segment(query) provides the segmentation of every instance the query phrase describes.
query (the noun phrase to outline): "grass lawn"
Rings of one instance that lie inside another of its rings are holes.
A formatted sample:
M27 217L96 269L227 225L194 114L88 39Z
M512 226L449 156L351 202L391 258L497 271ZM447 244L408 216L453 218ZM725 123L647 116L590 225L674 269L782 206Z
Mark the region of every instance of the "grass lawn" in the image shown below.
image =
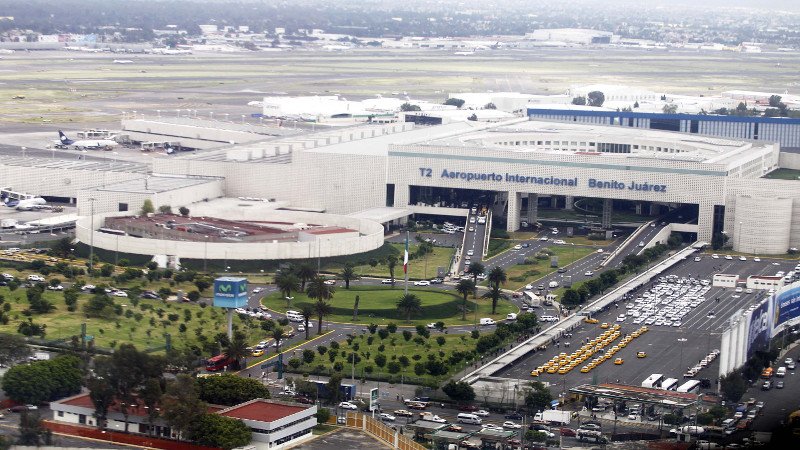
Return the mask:
M515 244L514 241L509 240L505 239L490 239L487 253L486 257L487 259L495 256L510 248Z
M557 268L550 267L550 259L540 260L531 257L529 260L534 264L520 264L514 265L506 269L508 280L505 288L518 289L527 284L535 281L557 270ZM591 248L568 245L551 246L549 249L558 257L559 267L564 267L596 251Z
M374 323L382 325L392 322L402 325L414 325L442 321L449 325L466 325L475 323L475 301L470 297L467 304L467 319L462 322L460 307L463 301L460 296L452 292L435 289L409 289L409 293L414 293L421 299L423 312L409 323L397 312L396 303L403 294L403 288L399 284L393 289L388 286L354 286L349 290L338 287L332 300L333 314L325 319L337 322L353 322L353 312L355 297L359 295L359 312L356 322L365 324ZM302 305L316 303L304 294L295 294L291 306L287 306L285 299L278 293L273 293L262 300L263 304L273 311L284 312L289 309L298 310ZM498 303L497 314L491 315L491 301L478 298L477 317L491 317L497 320L504 319L509 312L517 312L518 308L511 303L502 301Z
M444 267L445 273L449 272L450 264L455 253L455 249L448 247L434 247L433 253L427 255L420 259L412 259L409 263L409 279L428 279L437 277L437 267ZM360 265L354 267L357 274L371 276L389 278L389 270L384 261L381 261L374 267L368 264ZM403 271L402 262L404 250L404 244L396 243L391 243L390 245L398 251L399 259L397 266L395 268L395 278L399 280L403 278ZM409 242L409 253L412 255L417 251L418 244Z
M800 179L800 170L780 168L764 176L764 178L774 179L789 180L796 180Z
M475 349L476 340L471 337L469 333L461 334L446 334L432 330L429 338L424 338L414 333L410 340L406 341L400 330L384 339L377 334L362 334L354 337L351 344L345 341L339 343L340 347L336 350L327 345L328 353L321 355L317 352L312 363L304 363L291 371L300 373L309 372L321 372L320 369L331 370L338 364L347 384L354 369L348 357L355 351L358 357L354 370L356 378L370 378L385 379L391 376L399 380L402 374L406 382L417 383L424 380L443 379L462 369L466 363L464 359L457 358L451 359L452 355L457 352L472 353ZM426 374L421 376L415 375L414 366L418 363L424 363L431 358L442 361L448 373L436 377ZM392 375L387 369L388 363L396 360L402 364L404 355L408 359L408 365ZM384 367L379 367L375 357L381 353L387 358ZM436 338L443 337L445 341L440 345ZM331 359L330 352L335 352L336 356Z

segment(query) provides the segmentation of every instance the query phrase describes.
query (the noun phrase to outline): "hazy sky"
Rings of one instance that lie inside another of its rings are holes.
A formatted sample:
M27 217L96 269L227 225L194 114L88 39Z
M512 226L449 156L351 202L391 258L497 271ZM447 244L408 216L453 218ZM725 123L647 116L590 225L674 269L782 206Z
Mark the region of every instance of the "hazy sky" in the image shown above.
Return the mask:
M654 5L667 6L676 4L691 5L700 5L704 7L748 7L762 9L782 9L787 10L800 11L800 0L704 0L700 2L691 0L597 0L598 2L609 4L617 4L630 2L640 4L644 1L648 5Z

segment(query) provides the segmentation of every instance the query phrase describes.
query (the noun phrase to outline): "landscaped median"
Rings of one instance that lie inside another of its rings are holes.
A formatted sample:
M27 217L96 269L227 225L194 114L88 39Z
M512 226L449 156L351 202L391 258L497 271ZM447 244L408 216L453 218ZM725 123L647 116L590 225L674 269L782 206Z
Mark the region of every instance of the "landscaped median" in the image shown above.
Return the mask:
M518 308L508 301L499 301L495 315L491 313L491 300L478 297L477 301L470 296L467 302L467 320L461 320L463 298L455 292L438 289L409 289L409 293L417 296L421 303L421 312L413 316L411 321L407 322L403 313L398 310L397 303L405 292L399 282L394 288L390 286L353 286L349 289L338 288L330 302L333 314L326 316L325 320L344 323L382 324L393 322L399 325L416 325L442 321L449 326L474 324L478 318L492 318L498 321L505 319L508 313L518 313ZM283 313L289 310L298 310L304 305L313 305L316 301L301 293L295 294L293 299L289 304L280 293L274 293L262 299L262 303L271 310ZM357 316L354 320L355 298L358 297Z
M532 283L558 270L557 267L551 267L550 261L553 256L558 257L558 267L564 267L565 267L597 251L594 248L574 245L553 245L542 249L538 252L525 258L523 263L510 266L506 269L508 281L507 288L514 290L522 287L529 283ZM489 268L493 267L492 260L487 260L483 263Z

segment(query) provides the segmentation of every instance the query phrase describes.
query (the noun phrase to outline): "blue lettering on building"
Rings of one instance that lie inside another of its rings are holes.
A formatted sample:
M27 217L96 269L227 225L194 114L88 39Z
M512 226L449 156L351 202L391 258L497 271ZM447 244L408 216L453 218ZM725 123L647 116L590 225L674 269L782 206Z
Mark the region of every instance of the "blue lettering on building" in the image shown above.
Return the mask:
M579 178L562 178L551 176L533 176L509 173L481 172L465 172L443 169L440 175L441 179L456 180L462 180L468 182L480 181L489 182L500 182L541 185L572 187L579 187ZM615 190L623 190L667 193L667 185L646 182L632 181L628 183L616 180L601 180L590 178L587 182L587 187L592 189ZM432 169L420 167L419 169L421 177L432 178Z

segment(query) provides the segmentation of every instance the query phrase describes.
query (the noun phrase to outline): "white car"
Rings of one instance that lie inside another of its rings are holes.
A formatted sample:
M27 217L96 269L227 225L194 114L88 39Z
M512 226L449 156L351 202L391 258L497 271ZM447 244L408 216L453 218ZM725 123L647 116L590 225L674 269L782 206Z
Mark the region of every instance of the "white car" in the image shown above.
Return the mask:
M447 421L437 415L425 415L423 419L425 420L434 422L439 423L447 423Z
M128 297L128 295L126 292L122 291L115 291L110 294L117 297Z
M396 417L390 414L386 413L381 413L380 416L379 416L382 421L395 421L396 419Z
M524 289L527 290L532 290L534 289L534 285L530 284L527 284Z
M436 327L436 323L429 323L425 326L429 329L435 329Z
M724 259L729 260L733 260L733 257L730 255L725 255Z
M65 288L61 285L59 285L53 286L52 285L47 287L48 290L61 291Z
M753 260L755 262L761 262L761 259L758 257L754 257Z
M567 243L563 240L558 239L560 240L555 240L554 239L553 244L561 245L565 245Z
M429 286L431 285L430 281L426 280L418 280L420 281L415 281L414 284L416 286Z
M340 402L338 406L343 409L354 410L358 410L358 406L352 403L348 402Z
M589 270L591 271L586 271L584 275L588 277L592 277L594 275L593 271Z
M476 412L472 413L480 417L487 417L491 414L488 411L484 410L480 409L482 410L474 411Z
M717 254L713 254L710 256L714 259L719 259L719 255Z
M305 330L305 326L302 324L301 324L297 326L297 331L300 332L304 332Z
M502 426L503 428L510 429L521 429L522 425L516 423L512 421L505 421Z
M475 230L475 228L471 226L468 229L469 232L474 232Z
M744 256L739 256L739 260L742 261L747 261L747 258Z
M694 260L695 262L699 262L703 259L702 258L698 256L699 257L695 257Z
M519 244L518 244L513 247L514 250L521 250L522 248L523 247Z
M541 236L543 237L539 238L539 241L547 241L550 239L546 236Z
M261 287L257 287L253 289L252 293L256 294L262 292L263 290L263 288Z
M325 280L324 283L326 285L334 285L336 284L336 280L330 279L329 280Z
M494 430L503 431L503 427L497 425L491 424L482 424L482 429L490 429Z
M392 284L393 282L393 280L391 279L383 279L381 282L381 284Z
M469 256L473 256L474 254L474 250L470 249L469 251L468 249L467 255Z
M44 282L45 280L43 277L38 275L32 274L27 277L28 282L29 281Z

